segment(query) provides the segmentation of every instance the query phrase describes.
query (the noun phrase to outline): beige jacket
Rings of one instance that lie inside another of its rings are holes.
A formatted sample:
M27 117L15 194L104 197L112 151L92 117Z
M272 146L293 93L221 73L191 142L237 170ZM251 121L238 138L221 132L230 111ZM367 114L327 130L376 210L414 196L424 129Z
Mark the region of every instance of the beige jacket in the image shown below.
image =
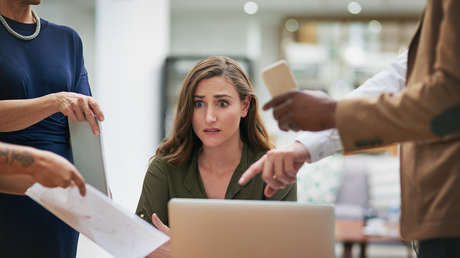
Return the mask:
M410 240L460 236L460 0L428 0L420 25L410 45L409 52L406 88L399 94L383 94L376 98L340 101L337 106L336 123L346 153L368 148L401 142L401 234L404 239Z

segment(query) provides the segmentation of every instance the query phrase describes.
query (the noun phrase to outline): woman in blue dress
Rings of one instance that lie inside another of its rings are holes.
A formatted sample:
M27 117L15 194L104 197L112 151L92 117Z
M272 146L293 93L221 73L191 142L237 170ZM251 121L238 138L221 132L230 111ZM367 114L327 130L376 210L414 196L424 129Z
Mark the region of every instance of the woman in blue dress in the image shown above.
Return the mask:
M39 18L32 10L30 6L40 4L41 0L0 0L0 141L14 144L25 145L53 152L72 162L67 118L77 121L89 121L94 134L100 134L96 119L103 121L103 115L96 101L92 98L83 59L81 39L75 31L65 26L60 26ZM0 194L0 257L31 257L62 258L75 257L78 238L78 233L29 198L11 193L22 193L32 182L31 178L23 178L21 184L13 184L16 188L7 190L8 194ZM1 177L0 180L9 180Z

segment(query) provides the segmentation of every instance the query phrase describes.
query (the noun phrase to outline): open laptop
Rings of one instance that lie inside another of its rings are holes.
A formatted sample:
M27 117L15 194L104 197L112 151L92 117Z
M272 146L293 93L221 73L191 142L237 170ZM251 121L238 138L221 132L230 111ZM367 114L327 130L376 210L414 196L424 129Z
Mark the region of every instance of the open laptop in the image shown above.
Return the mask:
M84 178L86 182L100 191L105 195L110 197L107 176L105 171L105 167L102 144L102 133L98 136L93 135L90 126L88 122L74 122L69 120L70 137L73 156L75 166Z
M197 199L172 199L169 203L169 222L171 230L171 241L173 258L295 258L303 257L322 258L334 258L334 234L335 222L333 206L324 206L310 205L293 202L269 201L219 200Z

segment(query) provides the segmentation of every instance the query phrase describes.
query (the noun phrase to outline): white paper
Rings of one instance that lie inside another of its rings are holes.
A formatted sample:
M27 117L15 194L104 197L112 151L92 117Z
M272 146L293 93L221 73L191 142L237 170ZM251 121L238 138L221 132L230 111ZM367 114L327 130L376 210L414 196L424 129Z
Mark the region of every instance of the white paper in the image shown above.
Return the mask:
M156 229L135 215L126 211L90 185L86 184L87 192L83 198L76 187L62 188L47 188L37 183L27 190L25 194L43 206L69 225L93 241L101 247L116 257L143 257L147 255L167 241L169 237Z

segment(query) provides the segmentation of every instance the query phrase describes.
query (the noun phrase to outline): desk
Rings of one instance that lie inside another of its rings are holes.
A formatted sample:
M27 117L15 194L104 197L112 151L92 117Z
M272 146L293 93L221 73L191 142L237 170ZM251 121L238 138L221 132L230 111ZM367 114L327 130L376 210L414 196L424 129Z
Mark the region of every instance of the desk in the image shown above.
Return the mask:
M364 222L363 220L345 220L340 219L336 220L335 233L335 238L337 242L342 242L344 249L343 254L343 258L352 258L352 247L355 243L360 245L360 258L366 258L366 250L368 242L390 241L394 242L396 241L400 241L407 245L399 236L372 236L363 234ZM410 247L409 249L409 257L411 257Z

